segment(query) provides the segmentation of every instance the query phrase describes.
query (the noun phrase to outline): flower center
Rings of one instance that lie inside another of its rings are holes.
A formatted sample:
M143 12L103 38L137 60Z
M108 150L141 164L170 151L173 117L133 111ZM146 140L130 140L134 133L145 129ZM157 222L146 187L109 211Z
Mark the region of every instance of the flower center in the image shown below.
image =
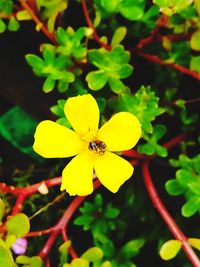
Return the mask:
M106 150L106 144L102 141L96 139L92 141L90 141L88 146L89 150L94 151L98 154L104 154L104 153Z

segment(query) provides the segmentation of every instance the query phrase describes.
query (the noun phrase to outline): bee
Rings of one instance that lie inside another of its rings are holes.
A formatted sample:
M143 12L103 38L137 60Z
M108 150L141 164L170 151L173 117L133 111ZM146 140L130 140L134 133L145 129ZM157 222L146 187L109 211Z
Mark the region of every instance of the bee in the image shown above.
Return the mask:
M102 141L96 139L96 140L90 142L88 146L89 150L94 151L95 151L99 154L103 154L106 150L106 144Z

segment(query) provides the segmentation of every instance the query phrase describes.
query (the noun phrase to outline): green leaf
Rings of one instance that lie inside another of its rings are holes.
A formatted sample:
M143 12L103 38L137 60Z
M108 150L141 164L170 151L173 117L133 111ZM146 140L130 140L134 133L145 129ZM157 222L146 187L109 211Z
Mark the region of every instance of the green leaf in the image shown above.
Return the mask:
M165 126L161 124L157 124L154 128L153 137L156 141L160 139L164 136L167 131L166 127Z
M43 52L43 55L45 62L46 65L54 65L55 57L54 51L52 49L46 48L45 48Z
M6 240L5 241L8 248L9 246L9 248L15 243L17 238L16 237L16 236L12 234L8 234L6 237Z
M90 229L90 224L94 221L94 217L93 217L89 215L84 214L78 217L74 220L74 224L79 225L83 225L83 229L86 230Z
M30 228L30 223L28 217L24 214L23 213L19 213L12 217L6 222L6 226L7 230L10 234L12 234L16 235L17 238L22 237L26 235L29 232Z
M117 94L119 94L125 91L127 87L124 85L124 83L117 78L109 78L108 82L112 91Z
M192 49L198 51L200 51L200 31L198 31L194 33L193 34L190 40L190 44Z
M194 4L197 12L200 17L200 4L199 0L194 0Z
M11 17L8 24L8 30L11 31L16 31L20 28L20 24L19 23L14 17Z
M170 179L172 180L168 180L165 185L165 187L167 191L170 195L177 196L183 194L185 190L185 187L181 186L181 184L175 179Z
M162 245L162 246L159 253L161 258L166 261L174 258L180 250L182 245L181 241L177 240L170 240L166 242Z
M123 91L127 88L123 84L119 79L123 79L126 78L132 74L133 69L131 65L127 64L130 59L130 53L124 50L123 46L116 46L110 51L103 49L94 49L89 52L89 59L92 64L99 68L99 71L94 72L90 72L86 77L86 81L88 82L88 86L93 90L99 90L104 87L108 80L111 88L114 92L118 93Z
M123 16L127 19L131 21L137 21L142 19L144 13L143 4L142 6L138 5L139 6L134 5L134 1L130 1L131 0L127 1L123 1L121 5L120 6L119 12L120 12L122 16Z
M6 25L2 19L0 19L0 33L3 33L6 29Z
M127 28L123 26L122 26L118 28L117 28L114 33L111 43L111 45L113 48L119 45L121 41L125 38L127 32ZM104 0L108 3L111 1L108 1Z
M15 267L15 265L13 259L9 250L1 246L0 247L0 266L11 267Z
M32 17L28 11L26 10L21 10L23 11L18 11L16 16L17 20L21 21L25 21L33 19L32 18Z
M104 212L105 217L109 219L113 219L117 217L120 213L120 210L116 208L114 208L110 205L108 204L106 207L105 214Z
M102 267L112 267L112 266L111 262L107 261L103 263L99 266ZM132 267L132 266L131 265L131 267Z
M98 71L93 71L89 73L86 77L86 81L88 82L88 87L92 90L96 91L102 89L104 87L108 80L108 78L104 71L100 71L102 70Z
M138 254L139 254L140 249L142 248L145 242L145 240L143 239L134 239L136 240L132 240L125 244L122 248L120 252L120 256L124 259L125 262L128 259L130 259Z
M102 6L107 12L111 13L115 12L115 11L117 8L120 2L120 0L111 0L109 1L105 0L101 0L101 4Z
M0 221L1 223L4 216L5 212L5 205L2 199L0 197Z
M45 93L49 93L50 92L54 89L55 85L55 80L51 77L53 76L49 76L49 78L48 76L43 84L43 87L42 88Z
M175 101L175 105L180 108L184 109L185 107L185 100L183 99L179 99Z
M120 66L119 67L116 71L116 73L120 79L123 79L128 77L132 74L133 70L133 67L131 65L127 64L124 64Z
M113 257L115 252L115 249L112 241L105 235L99 231L93 234L94 240L95 245L100 248L101 248L104 253L105 257L110 256L108 257Z
M78 259L73 259L71 263L71 267L89 267L89 263L86 259L76 258Z
M167 149L164 147L157 144L156 147L156 153L161 157L167 157L168 153Z
M30 262L30 257L23 255L21 255L16 258L16 263L21 264L29 264Z
M139 153L149 155L153 155L155 152L155 148L152 144L146 143L148 144L140 145L139 144L138 149Z
M30 266L31 267L43 267L43 263L42 259L38 256L34 256L30 258L30 264L29 262Z
M92 247L82 254L81 258L84 259L88 260L90 262L95 262L101 260L103 257L103 253L101 249L97 247Z
M33 136L38 122L32 117L19 107L15 106L9 110L4 114L0 117L0 133L5 139L22 152L25 153L38 160L41 160L41 156L40 159L33 150L32 148L33 140Z
M97 194L95 197L95 205L98 205L96 206L101 207L103 204L103 198L101 194Z
M71 246L71 241L69 240L65 242L61 245L60 244L58 251L59 249L60 255L60 264L62 265L66 262L68 261L69 253L68 251L70 246Z
M180 184L184 187L185 185L185 187L190 183L194 182L196 180L192 173L189 172L189 171L182 169L181 169L177 171L176 174L176 178Z
M187 217L191 217L193 215L198 211L200 210L200 197L191 197L182 207L181 211L183 216Z
M198 179L197 181L189 183L188 186L193 193L200 196L200 184Z
M64 115L64 113L63 109L60 108L59 105L55 105L50 108L50 109L52 113L59 117L63 117Z
M31 54L27 54L25 57L28 64L35 69L39 70L37 71L42 71L42 70L44 67L44 61L39 57L35 55Z
M58 119L57 118L56 122L68 128L71 128L71 126L69 122L66 117L63 117Z
M61 93L66 92L69 86L67 82L63 80L59 80L58 83L58 91Z
M159 0L153 0L153 3L157 4L160 8L161 7L160 11L166 15L168 16L172 16L174 14L179 13L190 5L193 1L191 0Z
M196 71L196 72L200 73L200 56L192 56L190 63L190 68L192 71Z
M66 45L69 41L69 37L67 33L62 27L58 27L57 32L56 30L56 35L57 41L61 44L62 44Z

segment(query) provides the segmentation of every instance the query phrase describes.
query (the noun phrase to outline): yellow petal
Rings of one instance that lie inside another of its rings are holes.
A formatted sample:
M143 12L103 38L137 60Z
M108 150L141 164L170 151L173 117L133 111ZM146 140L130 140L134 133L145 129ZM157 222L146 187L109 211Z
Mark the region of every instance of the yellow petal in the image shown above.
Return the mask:
M141 136L141 126L139 121L133 114L126 112L120 112L115 115L106 123L101 127L97 135L97 138L105 143L109 151L121 151L128 150L135 146Z
M79 136L73 131L65 127L54 122L49 120L45 120L38 124L35 134L35 141L33 147L34 150L40 155L46 158L60 158L73 156L81 152L83 147L83 143Z
M96 157L95 156L93 160L94 164L94 168L97 176L101 183L112 192L114 193L118 191L119 187L128 179L132 176L134 170L132 165L127 161L121 157L113 153L109 152L106 151L103 155L100 155Z
M72 196L77 195L82 196L90 194L93 192L93 166L91 158L88 152L86 151L81 153L71 160L69 164L67 165L63 171L62 175L62 179L61 190L65 190Z
M89 94L85 95L79 96L69 98L66 103L64 109L66 116L73 128L76 132L79 135L83 138L90 140L91 139L96 135L98 129L99 119L99 109L96 100Z

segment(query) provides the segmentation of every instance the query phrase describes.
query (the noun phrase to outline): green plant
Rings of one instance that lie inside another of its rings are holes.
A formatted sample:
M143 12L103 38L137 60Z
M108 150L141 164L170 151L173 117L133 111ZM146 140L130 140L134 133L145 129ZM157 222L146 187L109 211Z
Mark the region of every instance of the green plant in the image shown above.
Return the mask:
M200 157L199 153L200 141L198 107L200 100L198 89L200 78L200 2L196 0L153 0L96 0L92 1L80 0L0 0L0 32L5 40L14 33L17 37L22 35L27 26L30 33L34 28L28 21L34 22L39 38L35 49L28 47L28 37L24 35L24 39L15 41L25 46L24 63L27 63L26 71L40 78L44 98L37 98L31 113L19 96L19 92L10 93L12 89L7 90L2 86L3 97L8 99L9 105L0 105L0 133L8 142L0 141L3 148L0 152L0 174L2 178L0 185L0 266L59 267L125 267L148 266L150 262L157 266L200 266L198 255L193 249L200 250L200 244L198 224L200 205ZM14 248L20 238L27 240L28 246L24 255L19 255ZM8 143L16 148L8 159L4 153L7 149ZM11 45L0 50L9 55ZM27 86L25 97L31 96L33 92ZM18 164L17 150L20 151L22 165ZM57 160L44 159L33 151L47 158L57 157ZM167 226L162 223L153 206L154 206ZM62 158L76 156L70 161ZM11 102L16 102L16 106L10 107ZM73 199L68 195L78 195ZM46 121L37 123L45 117ZM41 90L35 86L35 92ZM102 184L111 191L101 187ZM186 253L178 253L181 249ZM171 216L166 207L172 212Z

